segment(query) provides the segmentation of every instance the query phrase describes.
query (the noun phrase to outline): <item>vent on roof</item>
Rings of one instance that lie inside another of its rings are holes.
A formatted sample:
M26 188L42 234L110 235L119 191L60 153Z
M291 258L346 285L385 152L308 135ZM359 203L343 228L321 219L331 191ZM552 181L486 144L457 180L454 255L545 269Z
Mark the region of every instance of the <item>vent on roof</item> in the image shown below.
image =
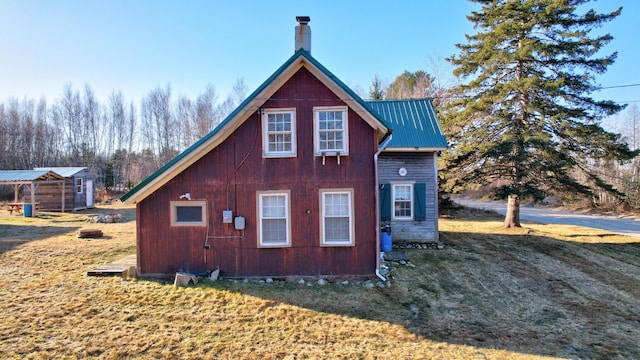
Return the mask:
M308 24L310 21L310 16L297 16L296 19L299 25L295 27L295 51L298 51L299 49L303 49L310 53L311 51L311 30Z

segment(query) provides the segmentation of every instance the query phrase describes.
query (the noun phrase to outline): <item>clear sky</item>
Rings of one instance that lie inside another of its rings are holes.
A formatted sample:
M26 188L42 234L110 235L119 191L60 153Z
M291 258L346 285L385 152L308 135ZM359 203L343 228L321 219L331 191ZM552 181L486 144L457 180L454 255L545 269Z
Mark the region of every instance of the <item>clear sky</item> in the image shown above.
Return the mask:
M312 55L349 86L366 94L372 79L376 73L389 82L404 70L430 69L431 59L442 59L456 53L455 43L465 42L464 35L474 33L473 25L464 17L476 6L464 0L366 1L295 1L289 0L267 1L230 0L224 1L181 1L121 0L99 1L73 0L0 0L0 101L26 97L38 99L44 95L50 103L61 96L64 84L70 83L77 91L90 84L100 101L105 101L112 90L121 90L127 100L139 105L140 99L153 88L171 83L174 97L185 95L193 99L211 82L222 99L227 96L237 79L243 78L249 94L294 53L295 15L311 16ZM597 78L602 87L640 84L640 46L638 40L640 33L640 0L601 0L592 4L599 11L610 11L623 5L623 14L597 31L610 32L616 39L604 50L618 53L618 59L606 74ZM620 102L640 102L640 85L602 90L594 96ZM450 73L448 65L443 62L440 67Z

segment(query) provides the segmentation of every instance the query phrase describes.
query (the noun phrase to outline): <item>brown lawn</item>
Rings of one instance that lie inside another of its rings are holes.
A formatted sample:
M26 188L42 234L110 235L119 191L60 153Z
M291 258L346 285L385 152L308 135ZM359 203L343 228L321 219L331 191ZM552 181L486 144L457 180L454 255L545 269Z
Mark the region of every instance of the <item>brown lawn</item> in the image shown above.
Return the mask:
M0 212L0 359L84 358L287 359L319 358L324 359L442 359L495 358L499 359L552 357L573 358L640 358L640 245L638 240L584 228L527 224L530 233L502 231L499 220L470 212L440 221L443 250L406 250L414 267L391 263L391 287L368 289L360 283L317 285L277 282L267 284L220 281L180 289L162 281L88 277L86 271L135 252L135 210L129 207L113 206L74 214L42 213L39 217L27 218ZM85 224L88 213L117 211L130 220L123 224ZM81 228L101 228L105 239L78 239L74 234Z

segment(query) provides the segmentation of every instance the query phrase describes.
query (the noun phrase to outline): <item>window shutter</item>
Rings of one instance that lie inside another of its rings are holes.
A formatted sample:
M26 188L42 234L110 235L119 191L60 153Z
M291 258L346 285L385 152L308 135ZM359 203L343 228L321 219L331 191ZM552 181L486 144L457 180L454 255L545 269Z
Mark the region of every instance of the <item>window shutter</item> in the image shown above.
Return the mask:
M387 183L379 184L379 195L380 213L381 221L391 221L391 184Z
M422 221L426 220L426 183L414 183L414 220L418 221Z

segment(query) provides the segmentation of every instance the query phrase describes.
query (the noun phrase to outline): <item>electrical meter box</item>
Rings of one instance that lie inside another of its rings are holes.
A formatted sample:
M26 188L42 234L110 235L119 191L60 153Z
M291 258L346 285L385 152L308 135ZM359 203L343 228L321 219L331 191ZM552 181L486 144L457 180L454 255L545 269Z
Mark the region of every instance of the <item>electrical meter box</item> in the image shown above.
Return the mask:
M235 223L234 223L236 231L237 230L244 230L245 228L245 217L241 216L237 216L235 219Z
M223 223L228 224L232 223L232 218L233 218L232 214L232 210L224 210L223 213Z

